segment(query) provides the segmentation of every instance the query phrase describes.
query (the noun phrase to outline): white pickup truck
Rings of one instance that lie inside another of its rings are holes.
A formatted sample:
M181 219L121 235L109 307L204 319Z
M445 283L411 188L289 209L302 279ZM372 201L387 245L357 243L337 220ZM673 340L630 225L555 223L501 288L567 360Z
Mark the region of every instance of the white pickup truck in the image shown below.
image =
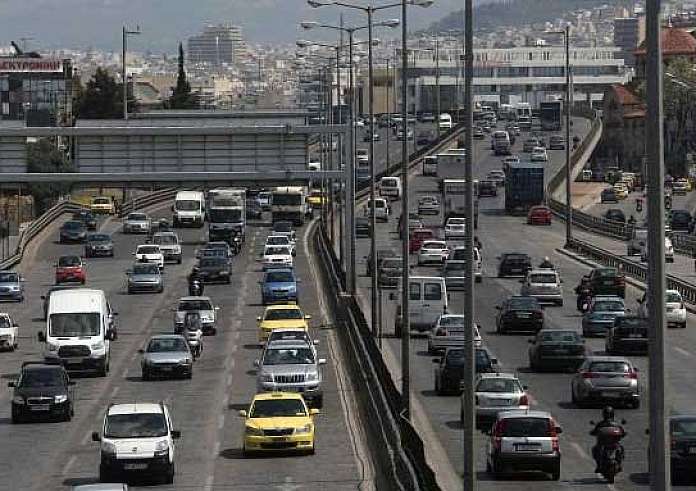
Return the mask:
M0 313L0 349L5 349L13 352L18 346L18 326L7 313Z

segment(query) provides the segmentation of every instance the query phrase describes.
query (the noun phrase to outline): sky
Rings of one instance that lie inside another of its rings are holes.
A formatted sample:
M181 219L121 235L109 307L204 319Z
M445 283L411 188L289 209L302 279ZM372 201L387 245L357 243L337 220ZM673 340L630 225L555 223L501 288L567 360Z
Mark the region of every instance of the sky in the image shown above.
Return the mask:
M246 37L252 43L291 43L300 38L327 39L336 33L302 32L298 25L301 20L319 20L326 23L337 24L341 9L332 6L315 9L308 6L305 0L0 0L0 44L7 46L12 39L20 44L20 38L34 38L27 41L28 48L41 50L53 48L121 50L121 29L124 23L131 27L140 26L142 34L128 43L134 51L146 51L175 53L178 42L200 31L205 24L226 22L242 26ZM463 0L436 0L430 8L409 7L409 30L421 28L453 11L463 8ZM400 17L400 7L375 14L375 20ZM365 22L364 13L357 17L346 17L346 25L352 20L359 25ZM397 29L382 37L397 37L401 29ZM365 5L369 0L346 0L352 3ZM376 5L399 2L393 0L375 1Z

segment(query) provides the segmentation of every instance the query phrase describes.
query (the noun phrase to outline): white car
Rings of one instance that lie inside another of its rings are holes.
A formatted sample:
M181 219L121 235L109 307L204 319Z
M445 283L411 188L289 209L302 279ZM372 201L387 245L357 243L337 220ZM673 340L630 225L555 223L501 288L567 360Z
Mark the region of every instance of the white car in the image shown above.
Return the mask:
M664 251L665 255L665 261L669 263L674 263L674 250L672 241L669 237L665 237ZM642 262L647 262L649 252L647 239L640 251Z
M18 326L7 313L0 313L0 349L6 349L13 352L18 346Z
M375 216L377 221L381 221L386 222L391 211L391 208L388 202L385 198L375 198ZM367 203L364 208L364 215L367 219L371 217L371 200L368 199Z
M674 326L682 328L686 328L687 324L687 312L681 294L676 290L666 290L666 320L668 326ZM638 311L638 315L642 317L647 318L649 314L647 304L647 297L644 292L642 298L638 299L639 306Z
M463 315L459 314L441 314L435 324L428 334L428 353L433 354L446 350L448 348L454 348L463 346L464 338L464 326L465 320ZM479 330L479 326L475 323L473 339L475 348L482 346L482 340Z
M149 262L156 263L160 269L164 269L164 255L161 250L159 245L153 244L144 244L142 245L138 245L134 254L136 261L143 262Z
M158 232L153 235L152 239L152 243L160 246L160 248L164 256L165 260L172 260L180 264L182 263L182 250L178 236L175 232L169 231Z
M293 259L291 246L285 245L266 245L264 249L262 262L264 271L273 268L293 268Z
M548 160L546 149L542 147L534 147L531 154L530 160L533 162L547 162Z
M437 241L427 240L429 241L424 241L418 253L418 265L423 265L435 263L435 264L442 265L449 255L449 250L445 241Z
M446 223L445 228L445 240L454 239L464 239L466 232L466 218L449 218Z
M128 214L123 223L123 234L129 234L144 233L149 234L151 231L151 220L145 213L133 212Z
M271 235L266 238L265 246L286 246L290 247L292 257L296 255L296 251L295 242L291 240L288 235Z
M153 477L159 474L166 484L172 484L174 480L176 451L175 442L180 436L180 431L174 430L169 410L163 402L155 403L132 402L125 404L113 404L108 407L104 420L101 433L94 432L91 439L100 443L100 454L99 481L104 482L121 482L123 474L133 472L144 473Z
M552 269L535 269L528 272L526 278L522 280L522 285L520 295L525 296L530 296L536 298L538 302L550 302L562 306L563 304L563 292L560 275Z
M310 171L321 171L321 162L316 161L312 161L307 163L307 170Z

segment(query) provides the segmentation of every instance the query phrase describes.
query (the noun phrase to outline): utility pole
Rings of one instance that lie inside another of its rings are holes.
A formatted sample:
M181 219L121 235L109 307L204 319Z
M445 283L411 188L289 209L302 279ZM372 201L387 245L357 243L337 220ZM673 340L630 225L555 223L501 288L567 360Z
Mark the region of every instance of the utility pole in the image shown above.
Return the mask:
M463 309L465 318L464 339L464 361L462 386L463 390L462 403L463 425L463 490L468 491L476 490L475 454L474 450L475 410L474 378L475 374L474 319L473 237L474 225L473 152L473 11L472 0L465 0L465 92L464 96L465 112L465 177L466 183L465 194L466 204L465 208L466 216L465 247L466 249L464 303Z
M647 144L648 210L648 266L647 293L650 329L649 336L650 463L649 463L651 491L666 491L670 489L670 447L666 425L665 412L665 347L664 340L666 323L665 308L664 219L664 190L662 78L662 59L660 33L660 0L646 0L647 102L646 140Z
M370 183L370 232L371 287L371 328L373 337L378 336L378 293L376 243L376 238L377 232L375 206L376 192L376 183L374 153L374 89L373 66L373 8L369 7L365 9L367 14L368 26L368 75L369 119L369 161Z
M140 33L139 25L134 31L128 30L125 24L122 29L122 73L123 95L123 119L128 120L128 85L126 69L127 63L126 59L127 55L127 40L129 35L139 35Z
M566 78L565 113L566 117L565 124L565 137L566 141L565 148L565 164L566 184L565 188L566 200L566 247L570 247L572 240L572 210L571 177L571 155L570 150L571 146L570 135L571 107L570 61L569 56L569 31L570 25L566 24L564 31L565 51L565 71Z

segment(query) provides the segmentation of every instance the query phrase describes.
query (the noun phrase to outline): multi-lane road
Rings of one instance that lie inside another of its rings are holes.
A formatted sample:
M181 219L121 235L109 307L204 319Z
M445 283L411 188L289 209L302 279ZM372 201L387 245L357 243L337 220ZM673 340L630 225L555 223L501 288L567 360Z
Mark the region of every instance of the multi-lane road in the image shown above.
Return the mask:
M641 409L618 409L618 417L627 419L626 460L623 472L614 486L609 486L595 473L590 451L595 439L589 435L589 421L599 417L599 409L579 409L570 402L570 373L533 373L529 368L527 335L495 335L495 307L507 296L519 293L520 285L516 279L500 279L496 277L497 265L496 257L505 252L527 252L537 265L546 255L556 264L564 280L564 307L547 307L545 313L547 326L580 329L581 317L575 309L574 288L591 267L558 251L566 240L563 223L555 223L549 227L527 226L524 218L507 216L503 213L503 197L501 192L498 198L481 198L479 225L476 234L482 242L485 273L483 282L475 286L476 321L480 324L484 343L498 360L503 371L516 372L529 390L533 407L552 412L565 430L561 436L562 466L560 482L541 481L538 475L511 476L495 481L485 473L485 435L477 434L477 467L481 483L479 489L511 490L529 486L530 479L535 489L556 489L580 486L584 489L620 489L627 490L647 488L647 438L644 433L648 425L647 402L647 357L632 357L640 371L640 384L644 388ZM448 488L457 486L462 469L462 428L459 420L460 398L451 396L447 397L435 395L432 357L427 354L426 339L414 337L411 342L411 380L413 395L413 417L427 445L430 458L443 484ZM670 331L667 336L668 412L693 412L696 382L691 375L696 367L696 332L692 329ZM475 144L475 175L482 177L489 171L500 167L500 158L490 155L488 141ZM391 364L394 378L399 381L400 339L386 338L383 344L384 358ZM424 194L436 194L436 180L415 174L411 186L411 203ZM378 247L400 251L394 222L378 230ZM395 304L383 294L383 324L386 335L392 334ZM370 279L361 275L358 282L360 299L366 316L370 317ZM548 177L563 165L564 151L549 151ZM630 285L626 295L628 307L635 311L641 291ZM462 313L463 300L461 292L451 292L450 312ZM604 353L603 339L589 339L586 344L594 353ZM599 245L626 245L585 233L588 240ZM357 257L361 258L369 253L369 239L359 239ZM440 275L437 268L414 267L413 273ZM588 125L575 123L574 131L581 136L587 132ZM440 216L423 218L426 224L441 224ZM393 202L393 218L401 215L400 202ZM689 324L693 327L695 319L690 313ZM521 153L519 139L514 151ZM364 264L357 270L364 275Z
M100 228L114 234L116 258L89 259L87 286L104 290L118 314L118 339L112 346L111 370L107 378L77 377L75 417L70 423L11 424L10 415L11 390L0 391L0 464L2 475L0 490L53 490L98 481L99 445L91 442L90 433L99 429L109 403L165 400L173 414L174 427L183 433L178 445L175 483L171 489L205 490L220 489L259 490L349 490L371 482L373 471L357 417L352 389L344 369L332 326L331 313L324 308L323 292L309 246L309 225L299 231L298 251L295 266L301 280L300 305L313 316L314 334L320 341L318 351L328 362L325 368L324 406L316 420L316 454L311 456L288 455L252 458L243 458L240 447L245 426L237 411L246 408L256 391L254 361L258 356L256 317L262 313L258 282L261 278L259 258L269 228L258 226L250 227L242 254L234 258L232 285L207 285L205 291L220 308L218 335L204 338L204 354L195 362L193 380L169 380L142 382L138 351L153 333L173 332L172 309L178 298L187 294L186 277L194 262L194 251L205 239L205 229L179 229L184 245L184 264L166 264L164 294L127 295L124 291L125 272L132 262L132 252L146 237L122 234L117 220L106 220ZM19 268L26 278L26 301L21 304L2 303L0 310L8 312L20 323L20 350L0 353L0 374L5 383L15 377L23 361L41 359L42 346L36 336L46 323L41 320L41 295L53 284L53 264L61 254L81 253L81 246L57 244L57 223L35 241ZM169 204L152 214L162 217Z

